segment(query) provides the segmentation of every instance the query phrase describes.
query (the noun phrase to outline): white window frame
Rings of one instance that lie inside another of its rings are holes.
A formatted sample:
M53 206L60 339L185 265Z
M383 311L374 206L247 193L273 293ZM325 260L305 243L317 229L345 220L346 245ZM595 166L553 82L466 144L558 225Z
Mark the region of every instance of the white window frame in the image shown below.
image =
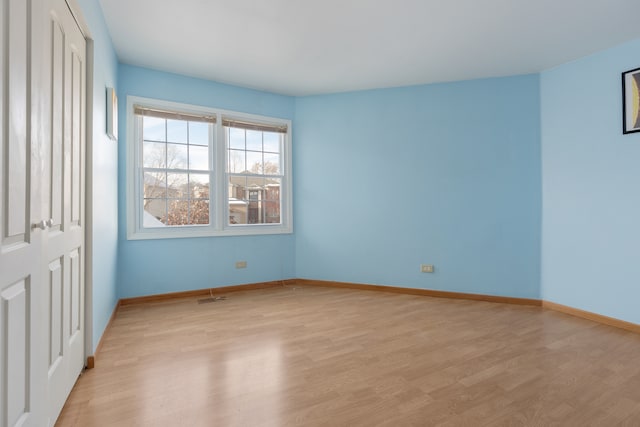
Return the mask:
M291 120L262 116L232 111L134 96L127 96L126 171L126 200L127 240L179 238L254 235L288 234L293 232L291 144L292 139ZM217 115L210 141L210 160L213 170L210 180L210 225L191 225L150 228L143 227L143 199L141 182L142 172L141 133L142 129L136 124L137 119L134 113L134 105L165 110L203 115ZM222 122L223 117L272 125L287 125L287 133L283 134L282 159L281 205L280 206L281 220L280 224L228 224L229 215L228 184L226 180L226 144Z

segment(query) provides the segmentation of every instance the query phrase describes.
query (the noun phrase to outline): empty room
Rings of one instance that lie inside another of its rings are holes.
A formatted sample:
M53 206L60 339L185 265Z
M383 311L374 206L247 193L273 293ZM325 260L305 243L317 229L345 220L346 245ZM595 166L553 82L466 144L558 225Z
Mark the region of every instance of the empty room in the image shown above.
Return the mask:
M640 31L637 0L467 0L331 1L0 0L0 427L209 426L640 426Z

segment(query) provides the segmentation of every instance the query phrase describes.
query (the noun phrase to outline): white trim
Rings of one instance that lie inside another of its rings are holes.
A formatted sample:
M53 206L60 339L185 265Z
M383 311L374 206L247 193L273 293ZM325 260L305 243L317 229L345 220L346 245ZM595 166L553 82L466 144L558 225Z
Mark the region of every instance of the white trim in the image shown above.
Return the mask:
M84 258L85 268L84 319L84 357L85 363L89 356L94 355L93 340L94 319L93 310L93 260L94 256L93 251L94 242L93 235L93 202L94 198L93 191L93 132L94 128L93 121L94 80L93 76L94 68L94 40L86 37L86 45L85 108L86 119L85 126L85 220L85 251Z
M293 233L293 223L291 165L291 120L269 117L213 108L127 95L126 120L127 129L126 136L126 204L127 240L179 238L225 236L288 234ZM210 161L214 168L211 177L210 204L210 225L157 228L143 228L139 193L140 183L140 175L137 171L140 155L139 135L135 134L136 128L135 124L134 105L139 105L200 114L206 113L217 116L217 123L213 125L213 133L210 143ZM222 115L233 117L239 119L287 126L288 132L284 137L282 150L283 174L281 178L281 224L228 225L225 220L228 210L228 187L225 174L226 166L226 156L224 130L221 119Z
M222 189L222 191L218 190L219 191L223 207L215 210L213 214L213 222L215 230L223 230L226 221L223 212L224 209L228 209L227 203L228 195L228 186L225 182L226 158L224 129L221 118L221 117L214 129L215 144L213 150L211 150L215 160L214 164L214 184L216 189Z
M77 0L65 0L70 11L83 35L86 40L93 40L90 28L81 11L82 10L79 5Z

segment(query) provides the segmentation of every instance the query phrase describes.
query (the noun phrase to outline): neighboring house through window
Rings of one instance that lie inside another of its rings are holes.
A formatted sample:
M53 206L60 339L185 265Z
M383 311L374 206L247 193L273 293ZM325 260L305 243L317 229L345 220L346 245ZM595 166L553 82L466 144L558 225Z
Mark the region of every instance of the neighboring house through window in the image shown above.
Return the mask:
M281 211L280 190L284 178L282 164L283 145L287 134L287 126L261 125L235 120L223 118L223 122L228 163L227 168L227 177L229 185L229 200L235 203L229 207L229 222L235 224L277 224L281 222Z

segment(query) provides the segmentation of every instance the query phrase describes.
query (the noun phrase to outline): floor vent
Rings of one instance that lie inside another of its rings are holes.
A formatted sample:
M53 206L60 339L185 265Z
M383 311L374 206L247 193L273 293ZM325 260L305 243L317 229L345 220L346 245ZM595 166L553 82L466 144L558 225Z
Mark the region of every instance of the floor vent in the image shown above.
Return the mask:
M213 296L206 298L197 300L198 304L210 303L219 301L224 300L228 299L227 298L226 296Z

